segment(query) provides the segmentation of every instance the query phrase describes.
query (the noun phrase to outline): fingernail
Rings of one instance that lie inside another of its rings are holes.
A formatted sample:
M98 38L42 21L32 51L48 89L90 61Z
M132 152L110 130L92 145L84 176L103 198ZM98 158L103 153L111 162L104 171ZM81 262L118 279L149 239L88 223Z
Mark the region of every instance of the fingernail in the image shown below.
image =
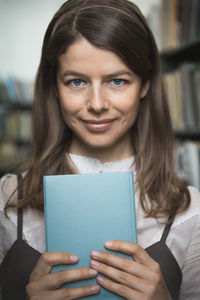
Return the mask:
M91 260L90 264L95 267L96 266L100 265L99 264L97 261L93 260Z
M98 293L100 291L100 287L98 285L94 285L91 287L91 291L94 293Z
M114 244L113 243L112 241L106 241L105 244L105 246L110 247Z
M79 258L77 258L79 257L75 255L71 255L70 258L71 261L76 262L77 262Z
M91 256L94 257L99 257L100 256L100 252L95 250L91 251Z
M96 270L90 269L89 272L90 275L97 275L97 271Z
M99 284L104 283L104 281L105 281L103 277L98 276L97 278L97 282L101 283Z

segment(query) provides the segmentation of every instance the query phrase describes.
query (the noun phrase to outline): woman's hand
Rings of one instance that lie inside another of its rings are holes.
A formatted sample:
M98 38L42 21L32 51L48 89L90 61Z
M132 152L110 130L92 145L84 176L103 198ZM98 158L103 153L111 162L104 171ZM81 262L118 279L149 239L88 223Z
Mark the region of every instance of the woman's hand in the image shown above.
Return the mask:
M127 242L117 241L109 241L104 244L107 249L124 253L134 257L134 260L127 258L125 258L105 252L96 251L92 251L91 254L92 259L90 265L95 270L107 276L108 278L100 276L97 277L97 283L108 290L121 296L126 299L139 300L172 300L168 290L163 279L159 264L152 259L139 245Z
M80 287L80 288L61 288L64 284L75 281L96 277L97 273L95 270L88 268L77 269L73 269L57 272L50 274L51 269L53 265L66 264L66 265L78 263L78 257L69 253L53 252L48 253L43 253L40 258L36 266L31 274L29 283L26 288L27 295L29 300L48 300L75 299L99 293L100 289L100 286L96 285Z

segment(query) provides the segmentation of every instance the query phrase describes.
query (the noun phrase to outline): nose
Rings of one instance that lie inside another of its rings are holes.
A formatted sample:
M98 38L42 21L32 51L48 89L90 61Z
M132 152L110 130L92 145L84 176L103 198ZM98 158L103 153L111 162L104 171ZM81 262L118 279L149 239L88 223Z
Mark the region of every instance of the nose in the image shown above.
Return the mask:
M92 85L88 93L87 106L88 110L92 111L99 114L108 109L108 100L106 97L104 89L102 86L97 84L98 85Z

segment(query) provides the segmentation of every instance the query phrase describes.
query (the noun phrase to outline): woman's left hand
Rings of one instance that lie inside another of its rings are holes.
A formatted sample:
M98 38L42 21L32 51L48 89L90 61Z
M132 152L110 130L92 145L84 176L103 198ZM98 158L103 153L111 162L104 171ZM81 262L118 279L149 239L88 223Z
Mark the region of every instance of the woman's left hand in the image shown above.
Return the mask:
M169 292L163 279L159 264L150 257L144 249L137 244L119 241L108 241L104 244L107 249L124 253L134 258L134 260L127 258L123 258L119 256L105 252L96 251L92 251L91 254L92 259L90 263L91 268L104 275L109 278L107 278L100 276L97 277L97 283L108 290L121 296L126 299L137 300L172 300Z

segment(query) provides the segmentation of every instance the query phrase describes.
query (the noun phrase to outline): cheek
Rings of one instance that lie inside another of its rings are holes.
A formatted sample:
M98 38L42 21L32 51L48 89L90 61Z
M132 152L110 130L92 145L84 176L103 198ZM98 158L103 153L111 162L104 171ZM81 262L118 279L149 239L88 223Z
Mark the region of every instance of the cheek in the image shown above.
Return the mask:
M130 119L128 118L135 119L137 117L139 110L140 102L140 98L138 97L136 98L130 98L130 101L125 101L122 106L121 104L121 109L120 109L125 118L126 118Z
M62 98L61 96L60 100L60 104L61 110L64 115L72 115L79 111L81 107L81 105L80 101L77 100L79 99L73 99L73 97Z

